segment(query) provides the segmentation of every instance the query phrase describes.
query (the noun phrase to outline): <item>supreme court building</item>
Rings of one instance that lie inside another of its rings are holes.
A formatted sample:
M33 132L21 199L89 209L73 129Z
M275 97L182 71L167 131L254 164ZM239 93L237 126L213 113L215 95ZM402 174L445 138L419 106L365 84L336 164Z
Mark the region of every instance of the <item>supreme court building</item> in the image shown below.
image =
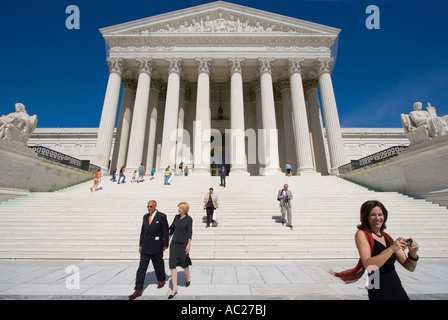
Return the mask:
M175 168L182 162L190 168L190 172L209 174L215 166L229 165L230 174L270 175L280 172L285 163L290 163L297 174L311 173L336 174L339 166L347 163L331 76L336 57L339 29L225 2L218 1L101 29L107 48L107 61L110 73L102 111L93 163L99 166L106 172L125 165L128 171L134 171L142 162L149 171L154 166L158 172L169 166Z

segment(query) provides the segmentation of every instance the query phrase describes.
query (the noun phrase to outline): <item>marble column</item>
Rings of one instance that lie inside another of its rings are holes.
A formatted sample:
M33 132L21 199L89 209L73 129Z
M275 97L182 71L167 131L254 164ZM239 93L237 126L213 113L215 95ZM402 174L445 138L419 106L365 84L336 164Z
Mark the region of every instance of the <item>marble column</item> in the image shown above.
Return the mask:
M258 71L260 76L261 96L262 118L263 127L265 142L265 162L264 175L280 174L281 172L279 165L278 131L277 133L275 110L272 77L271 73L272 71L274 59L268 58L261 58L257 61L258 65Z
M257 140L258 138L257 147L257 155L256 160L257 158L256 164L258 168L258 175L262 176L264 174L266 154L265 149L265 140L263 126L263 119L262 115L263 115L261 103L261 92L260 81L258 78L253 80L252 89L252 100L255 104L256 116Z
M325 125L330 156L330 175L337 175L339 166L346 164L346 159L339 119L334 91L330 74L333 60L332 58L324 58L326 59L319 58L315 63L314 67L317 74L318 74L321 97L322 107Z
M132 116L136 93L137 81L133 79L125 79L123 82L123 91L121 104L120 111L119 122L118 122L114 149L117 149L116 159L113 159L112 162L115 166L118 173L121 166L126 165L126 160L128 145L129 137L131 126L132 120Z
M132 120L132 125L130 134L128 151L126 167L126 171L131 173L139 167L143 160L144 143L145 139L147 114L148 110L149 97L151 78L151 74L154 67L154 63L152 59L148 58L137 59L139 70L139 76Z
M316 171L321 173L321 175L329 175L327 159L325 148L325 143L323 131L323 127L318 94L318 88L317 90L318 82L317 78L303 81L304 91L308 107L308 114L309 118L310 130L312 137L312 146L313 144Z
M288 59L287 64L287 68L290 78L293 123L295 128L294 135L297 159L298 166L297 170L297 174L300 174L308 172L315 172L313 161L309 132L308 121L301 74L303 66L304 59L295 58L293 59Z
M188 88L186 81L182 80L180 84L179 108L178 117L177 131L176 162L176 173L179 174L178 169L180 163L185 161L185 150L186 146L184 142L184 132L185 110L186 106L185 104L186 96L186 92ZM184 167L185 169L185 162Z
M108 58L107 61L110 73L106 92L102 112L98 133L94 158L93 163L94 164L101 167L103 174L107 174L110 170L108 168L114 131L121 86L122 79L122 75L127 68L127 63L123 59L115 58Z
M244 59L240 58L229 58L229 66L231 78L231 124L231 145L230 151L231 167L230 174L248 174L247 169L245 141L244 112L243 83L242 75L244 64Z
M202 58L196 59L198 74L196 117L194 128L194 165L193 172L197 173L210 175L210 156L211 148L210 144L211 130L210 90L210 76L212 64L212 58Z
M164 120L162 139L161 159L159 171L164 171L166 167L170 166L172 170L176 165L176 147L177 133L178 119L179 105L180 83L180 78L183 68L183 64L182 59L178 58L167 59L167 61L169 72L167 90L165 107Z
M156 146L156 138L158 115L158 109L160 90L160 84L157 80L151 82L149 102L148 116L147 120L148 124L148 133L147 139L148 143L148 147L146 159L146 173L149 173L153 167L155 168L154 162L154 158Z
M292 168L294 168L293 173L295 175L297 166L297 160L295 144L295 129L293 119L292 105L291 94L291 88L290 83L288 79L281 79L278 86L281 93L282 106L283 112L282 111L283 119L283 124L284 134L286 138L285 141L287 141L286 146L286 162L291 164Z

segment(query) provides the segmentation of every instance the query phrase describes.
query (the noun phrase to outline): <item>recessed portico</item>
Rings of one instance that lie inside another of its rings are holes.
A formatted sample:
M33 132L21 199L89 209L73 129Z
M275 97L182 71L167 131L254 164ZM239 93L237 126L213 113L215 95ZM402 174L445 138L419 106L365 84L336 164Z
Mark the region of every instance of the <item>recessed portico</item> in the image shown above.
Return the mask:
M98 135L95 163L106 171L124 165L130 170L135 170L142 162L147 167L162 170L169 165L174 169L181 161L196 173L209 174L214 160L211 155L219 152L218 137L225 136L223 148L230 165L230 174L266 175L279 173L286 163L290 163L297 174L315 173L336 174L338 166L346 163L331 75L334 62L332 49L340 30L229 3L219 1L208 4L102 29L102 33L108 48L109 78ZM329 158L325 149L322 119L327 129ZM118 112L118 122L115 149L111 150L114 128ZM123 88L120 107L119 100L121 87Z

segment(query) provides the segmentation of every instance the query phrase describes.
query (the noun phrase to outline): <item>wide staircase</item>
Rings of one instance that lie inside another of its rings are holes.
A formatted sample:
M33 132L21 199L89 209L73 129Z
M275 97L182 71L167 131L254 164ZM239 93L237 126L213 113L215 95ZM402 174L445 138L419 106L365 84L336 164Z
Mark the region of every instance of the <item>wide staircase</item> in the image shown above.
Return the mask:
M358 257L354 241L360 206L365 200L379 199L389 211L388 232L394 237L413 237L420 245L419 256L430 258L448 258L448 212L447 208L393 192L376 192L333 176L311 176L289 177L282 176L256 177L228 176L226 188L219 187L219 177L197 176L192 175L188 177L174 176L172 185L164 186L161 175L141 183L128 183L117 185L104 176L99 192L90 192L91 182L85 183L53 193L35 193L0 204L0 259L138 259L138 243L142 218L146 211L147 200L157 199L159 210L167 214L170 224L177 212L177 205L181 200L190 203L190 214L194 220L191 259L262 260L295 259L341 259ZM281 225L277 193L286 182L293 194L293 229ZM220 219L218 227L205 228L204 195L208 193L209 187L213 187L219 198Z

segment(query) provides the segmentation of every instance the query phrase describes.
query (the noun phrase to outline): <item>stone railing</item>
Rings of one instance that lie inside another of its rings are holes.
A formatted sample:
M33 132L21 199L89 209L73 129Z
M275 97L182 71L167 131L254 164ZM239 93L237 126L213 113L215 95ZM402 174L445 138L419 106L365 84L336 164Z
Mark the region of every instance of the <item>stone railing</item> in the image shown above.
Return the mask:
M97 166L92 164L91 165L89 160L80 160L42 146L33 146L29 148L36 152L39 157L55 162L56 162L75 168L89 172L94 173L101 168Z
M392 147L381 151L358 160L353 160L349 163L339 167L339 175L351 172L351 171L370 166L371 165L385 161L398 156L401 152L407 148L407 146L395 146L397 147Z

